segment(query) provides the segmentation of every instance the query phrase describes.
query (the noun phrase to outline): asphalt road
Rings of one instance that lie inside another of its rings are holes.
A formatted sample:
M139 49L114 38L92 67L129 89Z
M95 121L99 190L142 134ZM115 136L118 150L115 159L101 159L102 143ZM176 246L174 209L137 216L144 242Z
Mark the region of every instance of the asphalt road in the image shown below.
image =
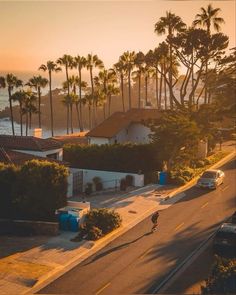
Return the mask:
M39 292L42 294L66 294L70 293L77 294L117 294L152 293L152 291L166 276L213 232L218 228L221 223L235 211L236 205L236 161L234 159L221 168L225 171L226 177L223 185L214 191L201 190L195 187L189 189L185 192L186 196L178 202L165 210L161 211L159 221L159 227L157 231L151 234L150 231L152 225L149 217L112 242L100 251L53 282Z

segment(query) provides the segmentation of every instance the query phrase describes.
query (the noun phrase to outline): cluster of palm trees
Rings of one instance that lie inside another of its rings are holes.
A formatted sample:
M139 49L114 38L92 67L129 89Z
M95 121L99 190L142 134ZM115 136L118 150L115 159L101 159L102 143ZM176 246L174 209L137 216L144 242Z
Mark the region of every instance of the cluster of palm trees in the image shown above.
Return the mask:
M141 52L125 51L111 69L105 69L104 64L97 55L89 54L85 57L80 55L73 57L66 54L54 61L50 61L41 65L38 69L48 73L48 79L38 76L31 78L26 84L30 89L24 90L22 81L12 74L0 78L0 87L8 88L13 135L14 127L12 105L13 100L19 102L22 127L22 116L26 115L27 126L31 127L31 117L33 113L38 113L38 126L41 127L41 89L49 85L49 91L51 132L54 137L54 117L52 83L52 77L54 73L65 70L65 81L63 85L64 93L62 103L66 106L67 120L67 133L73 133L73 109L75 105L78 127L82 132L85 128L83 107L87 106L89 121L88 126L89 130L97 124L97 112L100 107L103 111L104 119L111 114L112 97L120 95L122 110L126 112L126 98L128 102L128 109L134 107L133 103L132 90L137 86L138 100L138 107L141 108L143 99L146 106L152 101L156 101L154 107L159 109L191 107L198 102L201 95L205 92L205 103L210 102L210 96L207 84L209 77L209 64L221 50L227 47L227 38L221 34L212 35L211 30L212 24L217 32L224 20L218 16L220 8L214 9L210 3L206 9L201 7L201 13L197 14L192 26L189 29L179 16L169 12L155 24L155 31L158 35L167 34L166 40L158 45L154 50L150 50L145 54ZM175 86L179 81L178 69L181 64L187 69L179 91L179 98L175 92ZM149 93L148 89L150 78L155 87L155 97L148 97ZM85 68L90 74L90 85L83 80L82 72ZM195 102L196 91L200 80L204 81L204 86ZM192 88L187 100L187 88L190 84ZM21 90L15 92L20 86ZM93 75L96 69L97 75ZM77 75L73 74L76 70Z

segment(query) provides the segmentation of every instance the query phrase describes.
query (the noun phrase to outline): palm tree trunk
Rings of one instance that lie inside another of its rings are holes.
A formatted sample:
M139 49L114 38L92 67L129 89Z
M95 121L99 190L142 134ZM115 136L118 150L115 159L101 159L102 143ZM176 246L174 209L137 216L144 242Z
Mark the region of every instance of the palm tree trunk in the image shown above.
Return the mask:
M12 133L14 137L15 134L14 125L13 110L12 106L11 91L9 86L8 89L9 101L10 109L11 123L12 129Z
M88 107L89 119L89 130L91 130L92 123L91 120L91 107L90 103Z
M146 107L148 103L148 78L149 77L145 76L145 103Z
M162 98L162 94L163 80L163 75L161 74L160 80L159 93L158 108L159 110L160 108ZM163 74L163 65L161 65L161 71Z
M28 136L28 111L26 114L26 136Z
M124 95L124 78L122 73L121 76L121 88L122 100L123 112L125 112L125 108Z
M74 104L70 103L70 111L71 115L70 119L71 125L71 132L73 135L73 105Z
M194 54L192 49L191 64L192 62L192 89L194 89L194 67L193 54ZM195 104L195 93L193 90L192 98L191 99L191 103L194 104Z
M50 104L50 108L51 124L51 131L52 137L54 136L53 119L53 110L52 95L52 84L51 73L49 70L49 88Z
M139 95L138 98L138 107L141 108L141 73L139 73L138 80L138 85L139 83L138 90Z
M40 129L41 127L41 90L39 86L38 88L38 125Z
M158 68L157 70L158 65L156 65L156 71L155 75L156 81L156 97L157 109L159 105L158 88Z
M129 92L129 108L130 110L132 106L131 99L131 72L129 69L128 78Z
M111 100L111 95L109 95L108 100L109 100L108 103L108 115L110 116Z
M69 134L69 105L68 104L66 105L67 111L67 134Z
M21 136L23 136L23 126L22 113L22 104L20 101L20 128Z
M80 130L82 133L84 129L83 127L84 123L83 125L82 110L82 89L81 84L82 80L81 67L80 65L78 69L79 73L79 86L80 84L79 89L79 107L80 123Z
M31 131L31 123L32 119L31 121L32 117L32 113L33 112L29 111L29 128Z

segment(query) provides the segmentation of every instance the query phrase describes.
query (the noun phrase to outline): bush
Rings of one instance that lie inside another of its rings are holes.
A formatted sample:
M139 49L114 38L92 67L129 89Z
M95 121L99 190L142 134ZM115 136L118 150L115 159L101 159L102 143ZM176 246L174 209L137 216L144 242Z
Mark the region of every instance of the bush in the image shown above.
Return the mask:
M127 187L128 186L132 186L134 182L134 177L131 175L126 175L125 179Z
M112 210L104 209L92 209L86 216L85 223L87 232L88 232L94 227L95 227L99 228L102 232L102 234L106 234L119 227L120 226L122 221L120 215Z
M102 238L102 231L97 227L94 226L88 230L87 239L90 240L94 240L92 241L98 240L101 236Z
M187 167L175 167L170 173L170 178L171 182L175 184L179 184L181 185L186 183L192 179L195 175L195 173L194 169Z
M125 180L124 178L120 180L120 189L121 191L125 191L127 187L126 178Z

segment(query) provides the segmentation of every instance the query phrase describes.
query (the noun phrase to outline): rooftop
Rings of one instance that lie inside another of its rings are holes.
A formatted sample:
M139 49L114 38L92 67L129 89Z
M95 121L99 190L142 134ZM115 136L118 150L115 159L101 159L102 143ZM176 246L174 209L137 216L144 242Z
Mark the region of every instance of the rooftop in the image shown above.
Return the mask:
M8 149L24 150L41 151L46 151L54 149L57 149L62 147L61 143L53 139L44 139L31 136L20 136L4 135L0 135L0 147L2 147Z
M127 127L131 124L134 123L141 123L144 121L156 119L160 117L160 111L156 109L132 109L128 111L124 113L125 112L116 112L106 119L92 130L88 132L86 136L91 137L96 137L111 138L117 134L118 132Z

